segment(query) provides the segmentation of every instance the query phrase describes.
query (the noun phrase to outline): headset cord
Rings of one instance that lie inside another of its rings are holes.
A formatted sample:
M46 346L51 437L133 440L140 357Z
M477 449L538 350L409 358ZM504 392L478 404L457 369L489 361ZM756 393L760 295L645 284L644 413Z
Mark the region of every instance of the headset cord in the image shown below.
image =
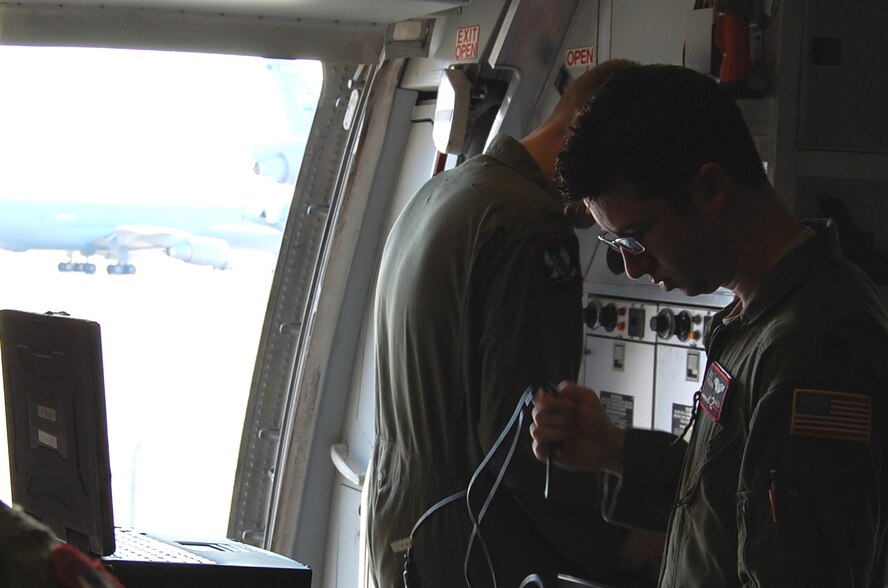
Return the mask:
M684 439L688 432L695 422L698 416L700 406L701 390L697 390L693 395L691 415L688 422L683 429L680 435L675 438L671 443L671 446L676 446L680 441Z
M481 545L493 582L493 587L497 588L496 576L491 557L489 551L481 533L480 525L504 476L512 458L520 436L524 418L524 408L530 405L533 397L534 387L530 385L523 393L513 414L492 447L473 474L466 491L466 500L468 513L473 525L472 531L467 548L464 563L464 574L467 586L471 588L471 582L469 576L469 564L475 537L477 536ZM487 496L476 520L472 510L470 495L474 484L480 474L486 467L505 439L510 430L515 426L517 420L517 427L508 453L492 487Z
M466 490L457 492L437 502L423 513L413 526L409 538L409 546L405 554L405 559L403 576L405 588L417 588L421 587L421 581L417 574L413 560L413 542L414 536L422 524L435 512L441 508L463 497L467 497L467 508L469 516L473 524L473 528L468 545L464 565L464 574L468 587L472 586L468 574L468 565L475 536L478 535L481 544L496 588L495 572L489 552L480 532L480 524L486 512L512 458L518 441L524 416L523 410L532 400L534 388L530 385L524 392L512 416L489 452L475 471ZM493 486L486 499L477 519L473 515L468 496L476 479L487 465L501 445L509 431L513 428L517 419L518 426L509 451Z
M540 588L544 588L544 584L541 578L536 574L531 574L525 578L520 585L519 588L526 588L530 586L537 586Z

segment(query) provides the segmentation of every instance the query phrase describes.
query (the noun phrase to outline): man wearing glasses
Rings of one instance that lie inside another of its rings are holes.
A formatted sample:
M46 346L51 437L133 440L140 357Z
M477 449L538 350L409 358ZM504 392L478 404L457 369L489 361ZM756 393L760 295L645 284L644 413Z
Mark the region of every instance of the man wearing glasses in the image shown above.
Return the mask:
M611 520L640 528L667 529L667 544L660 573L659 586L775 586L883 586L888 517L888 314L869 278L843 257L832 220L799 221L791 214L769 182L740 111L729 96L710 78L675 66L645 66L616 73L579 116L557 164L567 198L585 201L603 232L599 238L622 255L627 274L636 279L646 275L665 290L678 289L691 296L729 287L736 299L716 315L705 337L708 364L703 386L695 398L694 427L687 444L663 432L619 429L609 420L594 392L565 381L556 395L536 395L532 433L536 456L544 461L552 448L557 466L606 471L603 509Z

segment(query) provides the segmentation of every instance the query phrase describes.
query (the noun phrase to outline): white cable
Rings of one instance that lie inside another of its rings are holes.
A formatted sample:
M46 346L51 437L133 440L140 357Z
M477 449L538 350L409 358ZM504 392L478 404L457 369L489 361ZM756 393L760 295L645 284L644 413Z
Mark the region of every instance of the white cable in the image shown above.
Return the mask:
M536 574L531 574L525 578L520 585L519 588L526 588L532 585L538 586L540 588L545 588L542 579Z
M492 447L473 474L466 492L466 500L468 513L473 525L472 533L467 548L464 563L464 574L467 585L471 588L471 582L469 576L469 563L475 536L477 535L483 550L493 582L493 587L497 588L496 576L491 557L480 530L480 525L497 489L501 482L510 463L519 439L524 416L522 410L532 402L534 386L529 386L523 393L513 414ZM482 507L476 520L472 511L470 499L471 491L474 483L480 474L486 467L504 440L506 436L518 420L518 426L508 453L493 485Z

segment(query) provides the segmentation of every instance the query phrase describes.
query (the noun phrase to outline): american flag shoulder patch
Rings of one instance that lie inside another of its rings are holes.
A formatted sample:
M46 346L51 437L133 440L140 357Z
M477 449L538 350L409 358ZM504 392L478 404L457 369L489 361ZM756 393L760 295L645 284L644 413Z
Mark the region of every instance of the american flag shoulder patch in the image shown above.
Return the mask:
M793 393L791 432L792 436L802 436L862 442L867 442L870 438L872 417L871 398L867 395L843 392L805 389L795 389Z

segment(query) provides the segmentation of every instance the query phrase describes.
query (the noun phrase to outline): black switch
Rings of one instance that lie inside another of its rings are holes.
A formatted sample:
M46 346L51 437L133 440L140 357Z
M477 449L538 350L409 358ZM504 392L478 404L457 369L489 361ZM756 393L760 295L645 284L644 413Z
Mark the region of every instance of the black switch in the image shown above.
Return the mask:
M633 307L628 310L628 319L627 332L628 336L641 338L644 336L645 322L645 312L643 308Z

